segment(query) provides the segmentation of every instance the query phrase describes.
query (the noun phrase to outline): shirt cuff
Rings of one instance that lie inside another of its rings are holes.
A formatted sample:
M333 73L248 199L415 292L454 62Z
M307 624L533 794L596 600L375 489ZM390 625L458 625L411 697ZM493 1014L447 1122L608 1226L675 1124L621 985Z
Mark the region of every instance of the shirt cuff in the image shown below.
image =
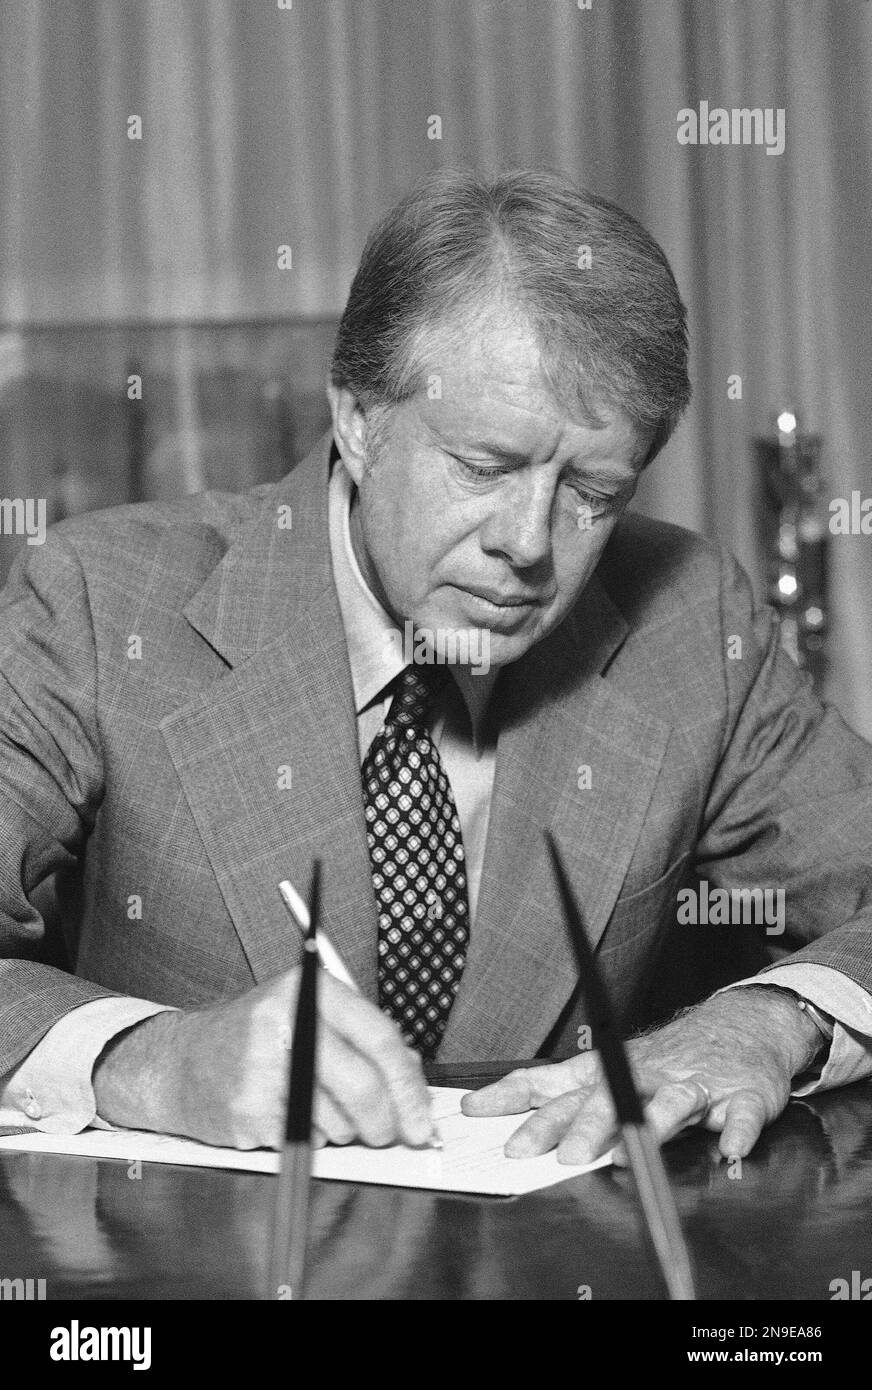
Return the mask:
M92 1075L95 1062L108 1042L120 1032L160 1012L171 1010L166 1006L127 997L111 997L91 1001L72 1010L56 1023L15 1069L0 1078L0 1126L33 1128L46 1133L67 1134L77 1133L88 1126L111 1128L97 1117Z
M805 998L834 1020L835 1029L828 1056L819 1072L807 1072L797 1079L791 1093L794 1097L844 1085L872 1076L872 995L839 970L813 963L792 964L788 962L769 969L764 973L732 983L717 993L750 985L762 985L783 987Z

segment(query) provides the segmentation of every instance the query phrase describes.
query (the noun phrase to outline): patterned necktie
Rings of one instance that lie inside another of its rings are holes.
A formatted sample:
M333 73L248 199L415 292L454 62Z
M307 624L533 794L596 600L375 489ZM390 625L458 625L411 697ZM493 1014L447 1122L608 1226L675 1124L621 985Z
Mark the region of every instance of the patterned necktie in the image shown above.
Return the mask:
M378 975L380 1007L397 1021L407 1042L427 1058L435 1056L459 983L467 953L469 916L464 848L457 810L446 773L426 726L428 711L436 690L448 675L446 667L410 665L401 674L386 722L373 740L361 769L373 883L379 912Z

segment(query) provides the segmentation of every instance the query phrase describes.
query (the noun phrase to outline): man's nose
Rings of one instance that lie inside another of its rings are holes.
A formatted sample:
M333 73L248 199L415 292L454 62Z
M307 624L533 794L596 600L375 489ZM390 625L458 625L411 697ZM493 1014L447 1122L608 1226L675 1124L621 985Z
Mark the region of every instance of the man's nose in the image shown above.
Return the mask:
M519 472L500 492L499 498L480 531L480 542L486 553L502 555L514 568L530 568L550 559L552 542L551 531L554 494L553 483L546 475L522 477Z

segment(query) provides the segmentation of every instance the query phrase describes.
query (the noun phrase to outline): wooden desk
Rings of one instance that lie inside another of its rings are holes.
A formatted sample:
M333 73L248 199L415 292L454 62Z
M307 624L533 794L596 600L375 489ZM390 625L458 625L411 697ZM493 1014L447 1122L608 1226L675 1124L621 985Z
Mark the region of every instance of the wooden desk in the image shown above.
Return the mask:
M467 1198L319 1181L313 1186L310 1297L317 1299L577 1300L579 1286L589 1286L593 1299L659 1299L665 1295L640 1233L632 1180L625 1172L606 1170L516 1200ZM83 1158L3 1153L0 1157L0 1277L47 1279L47 1299L252 1299L260 1296L270 1236L275 1181L268 1176L145 1165L139 1177L123 1163ZM715 1162L712 1138L696 1132L667 1149L668 1164L696 1265L700 1298L752 1300L831 1300L830 1282L856 1271L872 1277L872 1083L864 1083L808 1101L793 1102L732 1179L725 1162ZM480 1083L454 1069L437 1071L434 1079L460 1084Z

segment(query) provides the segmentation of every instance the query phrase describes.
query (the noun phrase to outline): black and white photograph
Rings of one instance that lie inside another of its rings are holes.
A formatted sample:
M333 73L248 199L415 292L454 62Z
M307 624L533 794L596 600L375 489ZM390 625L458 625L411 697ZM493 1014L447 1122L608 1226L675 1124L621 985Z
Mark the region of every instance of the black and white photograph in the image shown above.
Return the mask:
M115 1372L207 1372L247 1339L278 1356L305 1321L265 1303L574 1301L583 1353L614 1369L799 1362L833 1372L860 1342L861 1318L822 1305L872 1301L872 3L858 0L0 0L0 1324L52 1378L116 1362ZM227 1303L223 1328L198 1304Z

